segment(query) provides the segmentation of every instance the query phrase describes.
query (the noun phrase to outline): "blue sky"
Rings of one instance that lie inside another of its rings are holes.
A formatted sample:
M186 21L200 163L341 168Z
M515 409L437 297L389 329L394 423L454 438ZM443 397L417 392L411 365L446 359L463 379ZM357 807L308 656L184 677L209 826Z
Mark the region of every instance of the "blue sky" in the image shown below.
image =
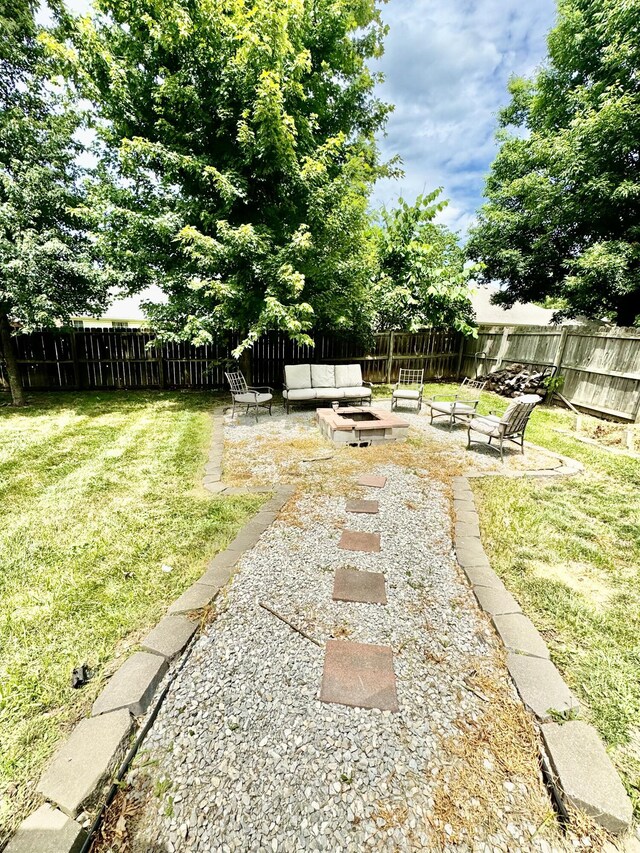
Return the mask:
M382 98L396 105L387 125L387 135L379 141L386 159L398 153L404 162L405 177L399 181L382 181L375 190L374 203L391 203L401 194L410 202L419 194L442 186L450 203L440 219L464 236L482 200L483 182L496 152L495 135L498 109L508 102L507 83L512 74L531 74L546 56L546 34L554 24L555 0L414 0L391 0L382 7L383 20L390 26L383 58L376 66L387 77L379 92ZM67 0L69 6L77 12L89 9L89 0Z
M546 34L555 22L556 0L461 0L390 0L381 13L390 28L383 57L378 66L387 76L381 90L382 98L395 104L395 110L388 121L386 138L381 139L381 149L386 158L397 152L404 162L405 179L378 184L375 201L390 203L401 194L410 202L420 193L442 186L450 204L440 219L464 235L481 203L484 180L497 149L494 138L498 110L508 102L507 82L511 75L530 75L546 56Z

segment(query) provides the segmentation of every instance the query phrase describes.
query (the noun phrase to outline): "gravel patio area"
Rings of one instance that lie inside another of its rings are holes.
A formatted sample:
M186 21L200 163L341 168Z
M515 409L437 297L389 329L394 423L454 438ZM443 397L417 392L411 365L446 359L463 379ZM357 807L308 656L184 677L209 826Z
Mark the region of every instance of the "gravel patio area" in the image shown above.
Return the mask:
M435 427L424 438L420 417L411 416L418 428L408 443L367 449L335 448L319 438L309 411L225 423L225 479L234 483L290 481L300 489L277 520L239 563L239 570L160 711L130 776L129 802L136 815L133 853L156 851L340 851L385 850L559 851L576 848L560 835L539 771L535 731L508 679L500 647L458 569L452 549L448 477L463 467L459 437ZM398 714L318 702L325 652L258 605L263 601L323 644L333 638L392 647L399 703ZM334 570L346 566L386 575L387 606L332 601ZM336 548L343 528L380 533L381 553L348 552ZM379 515L347 514L344 497L378 499ZM384 489L357 487L355 477L368 472L387 476ZM436 457L436 446L446 442L446 459Z

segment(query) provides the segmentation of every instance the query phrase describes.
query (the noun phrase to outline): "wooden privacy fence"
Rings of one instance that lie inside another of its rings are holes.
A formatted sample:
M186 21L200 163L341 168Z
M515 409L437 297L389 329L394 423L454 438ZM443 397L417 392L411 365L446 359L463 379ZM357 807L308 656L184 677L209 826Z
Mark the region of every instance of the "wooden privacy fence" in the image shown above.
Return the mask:
M593 328L581 326L535 327L480 326L477 340L466 339L462 364L462 373L472 376L476 373L488 373L504 365L519 363L534 368L555 367L557 374L565 379L560 393L575 406L621 419L636 421L640 420L640 328Z
M494 370L503 365L519 363L538 368L555 366L565 380L561 393L576 406L627 420L640 421L640 329L571 327L526 327L480 326L477 339L465 338L453 330L430 329L415 333L390 332L374 335L368 348L354 339L318 333L315 347L298 346L279 331L266 333L253 345L248 366L253 384L281 388L284 364L305 362L330 363L360 362L365 380L376 383L395 382L400 367L425 370L426 379L444 379ZM14 338L24 388L34 390L183 388L202 389L225 389L224 371L240 338L231 334L225 342L197 347L184 343L166 343L155 346L151 333L138 330L91 329L83 330L46 330ZM0 387L6 387L6 376L0 362Z
M217 389L226 388L224 367L232 362L232 352L239 342L239 336L231 334L224 342L197 347L184 343L165 343L155 346L152 333L138 330L101 329L65 330L45 330L14 338L23 388L33 390L123 389L170 388ZM307 362L322 363L361 363L365 380L377 383L395 381L399 367L424 368L427 378L445 378L457 375L462 354L463 337L455 331L432 329L417 333L386 333L374 335L368 348L354 339L323 334L315 335L316 347L299 346L278 331L265 334L254 344L250 353L249 371L253 384L281 388L285 364ZM0 387L7 387L6 375L0 362Z

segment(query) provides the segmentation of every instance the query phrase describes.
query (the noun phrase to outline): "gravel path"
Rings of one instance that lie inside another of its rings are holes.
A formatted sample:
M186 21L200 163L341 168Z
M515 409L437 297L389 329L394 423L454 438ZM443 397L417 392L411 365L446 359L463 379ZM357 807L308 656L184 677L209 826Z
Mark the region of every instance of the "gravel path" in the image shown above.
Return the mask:
M140 811L132 844L134 853L157 851L345 851L466 850L489 851L564 851L537 768L535 739L531 725L509 683L494 636L458 572L451 548L449 507L445 486L421 473L390 463L366 471L389 476L384 490L353 490L353 495L379 499L379 515L346 515L342 496L300 495L242 560L217 617L197 643L190 660L169 693L133 772L130 798ZM258 600L267 603L321 642L333 637L392 646L400 710L397 714L322 704L317 699L323 668L323 651L258 606ZM334 569L345 565L385 573L389 604L382 606L331 601ZM336 547L343 528L381 532L381 554L343 552ZM308 412L289 419L284 441L308 429ZM241 441L248 425L227 429L229 441ZM256 476L276 478L276 463L267 464ZM263 419L259 431L272 430L276 419Z

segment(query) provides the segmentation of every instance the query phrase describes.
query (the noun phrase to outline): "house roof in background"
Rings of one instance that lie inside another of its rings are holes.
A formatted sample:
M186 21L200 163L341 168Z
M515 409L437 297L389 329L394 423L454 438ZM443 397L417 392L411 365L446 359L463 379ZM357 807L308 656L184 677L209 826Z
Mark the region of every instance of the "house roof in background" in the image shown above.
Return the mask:
M477 286L471 296L472 305L476 315L476 322L480 325L512 325L543 326L551 324L555 312L551 309L546 309L531 303L516 303L511 309L506 309L499 305L491 304L491 296L497 292L497 288Z
M543 326L551 324L554 311L529 303L525 304L517 303L510 309L506 309L501 306L491 304L491 297L497 288L477 286L470 297L478 325L524 325ZM161 302L167 300L158 288L150 288L139 295L115 299L110 306L98 319L113 321L144 321L145 317L140 305L141 301L145 300ZM89 319L87 316L76 319Z

